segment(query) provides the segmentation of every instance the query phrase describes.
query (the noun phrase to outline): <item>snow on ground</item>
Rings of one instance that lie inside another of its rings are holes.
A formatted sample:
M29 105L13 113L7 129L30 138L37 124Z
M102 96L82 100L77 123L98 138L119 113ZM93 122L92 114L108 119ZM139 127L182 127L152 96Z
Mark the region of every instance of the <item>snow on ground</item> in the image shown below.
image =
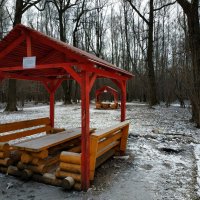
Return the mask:
M194 124L189 122L191 115L188 108L181 108L175 105L168 108L164 106L157 106L151 109L146 105L142 103L127 103L127 118L131 122L130 127L127 153L131 157L127 160L112 159L97 170L96 177L91 190L87 193L67 193L53 187L41 184L17 182L15 178L8 179L15 184L21 184L23 191L15 198L17 191L17 187L9 189L2 197L0 192L0 200L15 199L24 199L37 200L46 198L45 194L43 195L42 191L48 192L48 200L59 199L109 199L124 200L128 199L141 200L184 200L197 199L196 194L200 194L199 185L200 187L200 130L195 128ZM76 127L80 127L81 123L81 112L80 105L71 105L65 106L58 102L55 112L55 126L67 128ZM48 117L49 113L49 106L40 105L40 106L32 106L26 107L22 110L13 114L0 112L0 123L43 117ZM91 118L90 123L92 127L100 129L105 128L118 122L120 118L120 110L96 110L93 103L90 110ZM2 176L0 179L0 188L6 187L5 183L8 177ZM30 197L30 192L26 192L27 187L32 187L32 197Z

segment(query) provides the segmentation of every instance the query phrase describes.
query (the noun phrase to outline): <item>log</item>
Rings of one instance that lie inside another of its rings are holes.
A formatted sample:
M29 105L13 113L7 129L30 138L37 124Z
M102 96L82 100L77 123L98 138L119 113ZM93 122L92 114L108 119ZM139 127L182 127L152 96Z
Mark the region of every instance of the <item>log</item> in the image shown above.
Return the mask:
M8 143L0 142L0 151L8 151L10 147Z
M74 186L75 182L75 180L71 177L67 177L63 179L62 182L62 186L63 188L68 190L72 188Z
M0 166L0 172L3 173L7 174L7 169L9 168Z
M68 150L69 152L80 153L81 151L81 146L79 145L80 146L76 146Z
M56 171L56 177L58 178L62 178L71 177L77 182L81 182L81 176L82 175L73 173L62 171L61 171L59 167Z
M60 169L63 171L77 173L81 173L81 166L80 165L72 164L68 163L60 162Z
M22 172L21 178L24 180L28 180L31 179L32 175L33 177L33 172L32 171L28 169L24 169Z
M62 153L61 151L60 157L60 161L63 162L67 163L78 164L80 165L81 163L81 154L77 153L63 151Z
M26 153L22 153L21 158L21 162L27 164L31 162L33 160L33 156L29 155L31 154Z
M40 166L41 165L50 166L55 164L59 162L59 159L60 155L54 155L56 156L49 157L45 159L33 158L32 162L31 160L31 165Z
M41 163L42 161L43 163L43 160L38 158L33 158L31 162L32 165L40 165Z
M21 152L16 150L17 151L11 151L10 154L10 158L12 162L12 164L13 164L20 161L22 153Z
M78 138L76 138L67 142L61 144L56 146L49 149L47 150L49 150L49 154L54 154L59 152L63 150L64 151L68 151L68 150L71 146L74 147L72 146L76 146L80 145L81 141L80 137Z
M19 177L23 176L22 175L22 171L18 170L19 169L15 166L9 166L7 169L7 174Z
M9 157L10 153L9 151L0 151L0 158L4 158Z
M31 151L31 155L34 157L38 158L43 159L48 157L48 150L44 150L38 153L32 152Z
M100 109L102 107L101 103L98 103L97 101L96 105L96 109Z
M60 188L62 184L62 180L56 178L55 175L47 173L46 172L43 176L38 174L34 174L32 178L34 179L32 180L36 180L35 181L47 184L55 186L60 186Z
M47 167L46 169L45 165L34 166L29 164L25 164L21 162L20 161L17 165L18 169L22 170L27 169L28 169L36 173L42 174L47 172Z
M0 165L6 166L6 167L10 165L11 165L12 161L10 158L3 158L5 159L0 159Z
M80 183L75 183L73 188L76 190L80 191L82 188Z

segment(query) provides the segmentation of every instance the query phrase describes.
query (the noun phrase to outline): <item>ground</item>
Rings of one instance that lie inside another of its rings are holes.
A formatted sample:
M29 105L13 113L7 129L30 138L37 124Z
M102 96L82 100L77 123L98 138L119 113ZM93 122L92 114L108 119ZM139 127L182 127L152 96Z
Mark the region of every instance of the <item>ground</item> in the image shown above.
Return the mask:
M157 106L150 110L146 104L132 103L127 104L127 118L130 122L130 127L127 152L126 157L115 157L110 160L97 169L94 182L88 192L64 191L60 188L29 181L25 182L13 177L2 174L0 174L0 200L42 200L46 199L51 200L77 199L92 200L128 200L132 199L137 200L195 200L200 199L199 195L200 177L200 130L194 127L196 126L189 122L191 115L189 108L181 108L175 104L167 108L163 105ZM65 106L57 103L56 108L56 116L55 121L56 127L62 127L67 128L80 126L80 105L75 105ZM26 119L30 119L48 116L49 112L48 106L33 106L27 105L27 107L20 111L12 114L0 112L0 123ZM101 110L96 110L92 103L90 112L91 114L91 127L99 128L104 128L119 122L120 115L119 110L113 110L109 111Z

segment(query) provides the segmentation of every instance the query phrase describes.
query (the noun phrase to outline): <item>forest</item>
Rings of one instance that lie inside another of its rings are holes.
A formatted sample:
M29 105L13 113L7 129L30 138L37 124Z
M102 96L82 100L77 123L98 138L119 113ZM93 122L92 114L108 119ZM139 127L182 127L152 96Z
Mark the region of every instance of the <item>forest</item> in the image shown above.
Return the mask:
M0 41L15 26L21 23L33 28L61 41L66 42L76 47L86 51L134 74L134 78L128 82L127 91L127 101L135 101L148 102L150 107L158 104L163 101L168 108L173 101L178 101L181 107L185 106L185 99L190 102L192 116L192 120L200 128L200 38L199 15L199 0L179 0L175 1L171 0L164 1L158 0L62 0L0 0ZM49 98L43 86L38 83L12 80L4 80L0 86L0 101L7 111L16 111L18 106L23 106L28 101L32 101L36 104L40 102L47 103ZM56 94L56 101L62 101L66 104L74 103L78 102L80 98L79 87L74 81L64 81ZM96 89L105 84L112 85L109 81L103 79L97 81L91 93L91 98L94 98L94 93Z

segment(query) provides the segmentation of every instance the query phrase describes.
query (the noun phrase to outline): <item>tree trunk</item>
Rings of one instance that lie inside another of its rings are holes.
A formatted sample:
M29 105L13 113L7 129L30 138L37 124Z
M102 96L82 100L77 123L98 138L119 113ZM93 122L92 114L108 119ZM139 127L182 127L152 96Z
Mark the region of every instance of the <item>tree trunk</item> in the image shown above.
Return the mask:
M156 105L158 103L156 91L156 85L155 76L153 60L153 21L154 17L153 8L153 0L150 0L150 7L149 20L148 41L147 58L148 75L149 89L149 102L150 106Z
M63 90L64 94L64 102L65 106L67 104L72 104L71 96L71 92L72 80L65 80L67 81L63 81L61 85L62 85ZM66 42L66 38L63 22L63 14L62 10L57 11L59 12L59 24L60 30L59 28L60 34L60 40L64 42Z
M7 105L5 111L17 111L17 103L16 88L16 84L17 82L18 81L10 79L12 80L9 80L8 89L7 101ZM21 22L23 11L23 0L17 0L16 3L15 15L13 25L14 28L18 23L19 25Z
M193 117L194 122L196 123L199 128L200 126L200 31L198 11L198 3L195 7L195 5L190 6L192 11L187 15L188 19L189 36L191 52L192 52L192 63L193 83L193 89L194 91L192 96L194 103L191 105L195 108L192 109L193 113L192 115Z

